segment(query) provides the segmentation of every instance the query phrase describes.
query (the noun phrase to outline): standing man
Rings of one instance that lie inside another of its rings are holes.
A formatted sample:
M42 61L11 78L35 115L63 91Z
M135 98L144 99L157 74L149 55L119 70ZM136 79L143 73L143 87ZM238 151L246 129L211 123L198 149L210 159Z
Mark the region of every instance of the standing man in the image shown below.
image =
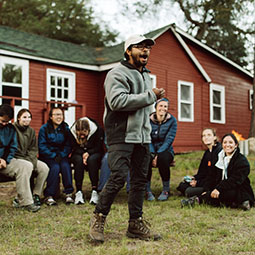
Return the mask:
M150 161L149 143L151 142L150 134L151 130L149 118L151 105L158 99L164 97L164 89L152 88L151 80L148 74L149 70L145 68L150 54L151 47L155 44L154 40L145 37L141 35L133 35L126 40L124 47L124 52L125 59L116 67L108 73L105 82L105 103L104 122L106 133L108 148L108 163L111 170L111 174L109 180L100 194L99 200L91 219L90 236L93 241L104 242L104 225L106 217L115 198L119 191L124 185L130 170L130 188L128 200L129 216L129 224L127 232L127 236L133 238L138 238L144 240L157 240L161 238L160 236L152 233L142 217L143 202L145 193L145 187L147 180L148 165Z

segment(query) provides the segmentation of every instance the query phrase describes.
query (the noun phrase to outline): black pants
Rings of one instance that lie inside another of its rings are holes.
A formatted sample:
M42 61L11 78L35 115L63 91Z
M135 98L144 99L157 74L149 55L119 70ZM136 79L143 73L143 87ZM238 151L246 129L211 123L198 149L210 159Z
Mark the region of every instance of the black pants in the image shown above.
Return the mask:
M149 147L148 145L136 144L116 144L109 146L108 152L108 163L111 170L111 174L108 181L100 194L99 201L95 209L95 213L101 213L105 215L108 215L111 206L115 198L119 191L124 185L127 178L128 171L130 171L130 189L129 193L128 202L129 213L130 219L136 219L142 216L142 211L145 192L145 186L147 182L147 178L148 166L150 158Z
M169 181L170 179L170 165L173 160L173 156L170 152L166 151L165 151L158 154L157 165L162 181ZM150 181L151 181L152 173L152 167L151 163L150 163L147 180Z
M102 155L100 153L96 153L90 155L87 160L87 165L84 165L82 155L78 154L73 154L71 158L71 160L74 165L74 176L76 188L77 191L82 190L82 185L84 177L84 170L88 170L89 176L92 186L93 189L97 189L99 178L99 170L100 168Z

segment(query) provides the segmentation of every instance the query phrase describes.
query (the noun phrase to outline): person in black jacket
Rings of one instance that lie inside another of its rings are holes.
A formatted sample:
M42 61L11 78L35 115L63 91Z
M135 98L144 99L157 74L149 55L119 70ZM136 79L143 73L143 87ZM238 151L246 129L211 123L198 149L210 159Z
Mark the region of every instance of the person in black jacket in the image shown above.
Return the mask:
M254 194L251 186L250 181L248 176L250 172L250 166L248 161L245 156L240 153L238 146L238 142L236 138L233 134L225 134L222 139L222 144L223 150L219 154L219 158L215 166L217 167L208 177L208 183L206 189L208 190L202 198L206 201L204 202L218 206L217 205L223 204L227 206L243 208L241 209L245 210L249 210L254 203Z
M104 149L103 145L104 141L104 132L102 128L93 120L87 117L83 117L78 120L72 125L71 129L74 139L73 151L72 152L71 161L74 165L74 176L76 187L75 204L84 204L84 200L82 190L82 185L84 177L84 172L85 168L88 171L90 180L92 185L92 192L90 202L92 204L97 204L98 200L98 195L97 191L99 178L99 171L101 163L101 160L104 154Z
M208 176L210 169L214 166L218 159L218 154L221 150L222 149L221 145L218 141L216 134L216 131L212 128L205 128L202 132L202 140L203 144L207 147L207 149L203 155L202 159L199 166L197 174L193 176L186 176L184 177L184 181L180 183L177 189L179 191L184 195L188 197L192 197L193 196L202 194L204 192L204 188L206 177Z

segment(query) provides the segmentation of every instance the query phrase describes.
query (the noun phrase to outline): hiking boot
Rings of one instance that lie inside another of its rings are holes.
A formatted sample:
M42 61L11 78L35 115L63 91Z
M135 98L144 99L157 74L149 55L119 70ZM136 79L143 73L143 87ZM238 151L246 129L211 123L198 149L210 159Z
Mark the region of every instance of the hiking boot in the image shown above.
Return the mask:
M70 204L74 203L74 201L72 197L72 194L66 194L66 202L65 200L66 204Z
M151 224L140 217L137 219L130 219L128 229L126 233L127 237L132 238L137 238L141 240L145 240L147 241L152 240L156 241L161 239L161 236L158 234L152 233L150 229Z
M90 202L88 203L96 205L98 202L99 197L97 191L95 190L93 190L91 196Z
M148 201L154 201L155 199L155 198L152 192L150 191L146 193L147 202Z
M251 209L250 203L249 200L247 200L243 202L242 203L240 206L241 209L245 211L247 211Z
M77 193L76 191L75 198L75 202L73 202L77 205L79 204L83 204L86 202L84 200L82 191L78 191Z
M40 208L41 207L34 204L29 204L31 205L22 206L19 208L32 212L37 212Z
M169 192L167 191L161 191L163 192L159 195L158 200L161 201L166 201L167 200L169 196Z
M191 197L187 199L182 199L181 201L181 205L182 209L184 207L188 207L186 206L191 207L192 207L196 204L199 204L199 198L196 196L192 196L194 197Z
M104 241L104 227L106 219L106 216L101 213L93 213L93 214L90 221L90 227L89 234L92 240L94 241L103 243Z
M50 196L45 199L45 203L49 206L57 205L57 202L52 198L54 197Z
M34 204L37 206L41 206L41 203L39 195L35 195L37 194L33 195Z

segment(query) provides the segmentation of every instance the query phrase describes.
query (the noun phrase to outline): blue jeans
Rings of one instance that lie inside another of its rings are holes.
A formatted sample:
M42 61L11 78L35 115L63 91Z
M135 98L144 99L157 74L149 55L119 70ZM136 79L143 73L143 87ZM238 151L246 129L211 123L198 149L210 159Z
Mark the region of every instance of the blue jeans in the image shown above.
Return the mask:
M67 158L62 158L62 159L59 164L53 159L43 159L44 162L48 165L49 169L49 173L47 179L47 184L46 188L44 192L45 197L50 196L55 196L59 186L59 175L61 172L62 178L62 180L64 188L64 192L65 194L69 194L73 192L74 191L72 183L72 174L70 164Z

